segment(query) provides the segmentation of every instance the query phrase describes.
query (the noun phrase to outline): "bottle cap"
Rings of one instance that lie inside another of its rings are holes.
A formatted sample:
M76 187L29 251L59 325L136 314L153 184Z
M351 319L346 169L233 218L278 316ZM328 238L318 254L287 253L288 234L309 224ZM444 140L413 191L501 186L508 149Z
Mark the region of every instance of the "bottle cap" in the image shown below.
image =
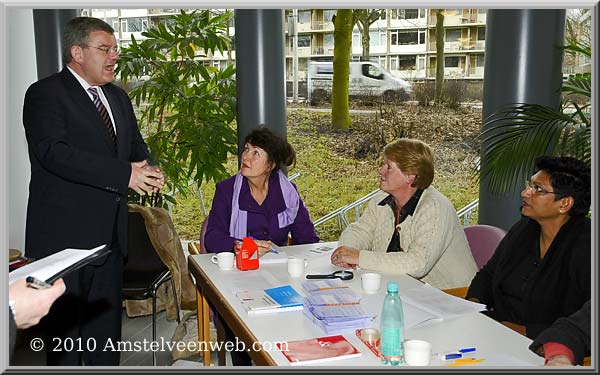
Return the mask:
M387 289L388 293L397 293L398 291L398 283L396 282L391 281L387 283Z

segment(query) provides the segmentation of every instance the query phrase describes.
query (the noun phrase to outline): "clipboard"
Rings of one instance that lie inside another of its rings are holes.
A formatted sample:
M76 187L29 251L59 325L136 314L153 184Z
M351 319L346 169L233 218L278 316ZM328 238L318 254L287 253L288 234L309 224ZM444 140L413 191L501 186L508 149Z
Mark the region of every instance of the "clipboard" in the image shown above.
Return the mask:
M68 267L63 269L45 280L47 283L52 284L57 280L68 274L81 268L90 263L107 255L113 251L103 244L101 249L93 253L87 257L82 259Z
M81 268L88 264L105 256L111 252L107 245L105 244L91 249L66 249L43 258L19 268L9 273L9 285L19 279L31 276L51 284L60 278Z

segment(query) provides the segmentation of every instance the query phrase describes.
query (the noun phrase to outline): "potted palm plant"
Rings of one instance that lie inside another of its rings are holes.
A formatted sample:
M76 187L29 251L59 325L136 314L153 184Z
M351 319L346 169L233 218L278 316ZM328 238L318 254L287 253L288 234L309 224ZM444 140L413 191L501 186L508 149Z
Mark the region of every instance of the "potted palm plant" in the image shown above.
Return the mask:
M482 152L479 173L481 179L489 178L488 187L491 192L500 193L513 190L531 174L534 159L540 155L572 156L591 163L591 73L570 74L568 78L562 85L563 101L560 109L535 104L521 103L514 103L506 106L485 119L478 139L487 146ZM562 47L566 53L591 57L591 45L580 41L573 41Z

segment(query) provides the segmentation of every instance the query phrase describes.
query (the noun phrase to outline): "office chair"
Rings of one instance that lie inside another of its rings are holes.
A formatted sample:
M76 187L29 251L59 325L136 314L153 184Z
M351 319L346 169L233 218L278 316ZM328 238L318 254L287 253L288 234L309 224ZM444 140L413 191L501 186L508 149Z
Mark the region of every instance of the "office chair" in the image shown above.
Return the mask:
M175 283L168 268L160 258L152 244L148 235L142 215L138 212L129 211L128 222L128 250L127 263L124 268L122 292L123 299L138 300L144 300L152 297L152 341L156 342L156 296L157 290L165 281L170 281L177 312L177 321L180 322L179 305L177 298ZM153 350L153 366L156 366L156 352Z
M464 228L465 233L473 256L478 268L481 269L492 256L500 242L506 233L503 229L488 225L471 225Z

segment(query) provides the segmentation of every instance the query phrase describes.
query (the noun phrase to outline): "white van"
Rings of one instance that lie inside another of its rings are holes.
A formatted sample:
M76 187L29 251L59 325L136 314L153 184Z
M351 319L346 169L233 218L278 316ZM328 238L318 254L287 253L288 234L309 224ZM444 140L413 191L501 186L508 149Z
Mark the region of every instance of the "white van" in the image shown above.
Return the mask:
M381 96L384 101L389 101L398 98L405 100L411 96L413 91L409 82L394 76L386 70L379 63L368 61L361 61L357 62L350 62L349 83L349 96ZM307 86L309 98L311 104L317 104L330 98L331 94L333 75L333 62L318 62L310 61L308 68Z

